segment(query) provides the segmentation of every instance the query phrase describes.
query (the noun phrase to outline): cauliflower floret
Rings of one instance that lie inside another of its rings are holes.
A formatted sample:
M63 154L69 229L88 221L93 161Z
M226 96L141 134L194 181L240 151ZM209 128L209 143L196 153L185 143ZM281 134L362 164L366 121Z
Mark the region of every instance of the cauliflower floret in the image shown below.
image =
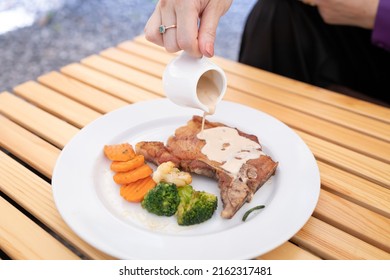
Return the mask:
M177 168L176 168L174 163L170 161L167 162L163 163L158 166L156 171L153 174L153 179L156 183L163 182L172 183L176 185L177 186L184 186L192 183L192 179L191 175L187 172L181 171Z

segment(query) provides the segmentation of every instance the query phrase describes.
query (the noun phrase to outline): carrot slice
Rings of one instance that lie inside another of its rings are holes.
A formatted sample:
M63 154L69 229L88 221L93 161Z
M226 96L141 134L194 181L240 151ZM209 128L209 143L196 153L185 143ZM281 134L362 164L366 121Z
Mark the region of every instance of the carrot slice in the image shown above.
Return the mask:
M126 185L122 185L120 188L120 195L126 200L130 202L141 202L148 191L156 186L156 184L153 180L151 176L146 177L146 178L138 180L135 182Z
M110 167L112 171L117 172L125 172L130 171L139 167L145 163L145 160L143 155L136 155L136 156L128 161L116 161L112 162Z
M128 143L124 143L120 144L110 145L105 145L104 148L104 153L107 158L113 161L128 161L135 157L135 153L133 147Z
M120 185L126 184L130 184L131 183L149 176L153 173L153 170L146 164L144 164L139 167L133 170L126 172L119 172L115 174L114 174L113 178L116 183Z

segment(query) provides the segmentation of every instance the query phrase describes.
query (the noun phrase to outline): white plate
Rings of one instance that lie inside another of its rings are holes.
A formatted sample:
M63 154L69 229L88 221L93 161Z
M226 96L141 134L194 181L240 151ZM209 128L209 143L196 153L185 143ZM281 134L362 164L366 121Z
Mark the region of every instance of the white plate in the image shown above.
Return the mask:
M82 129L64 148L56 164L52 180L54 200L59 211L65 221L82 239L99 249L117 258L126 259L249 259L268 252L291 238L306 222L311 215L318 200L320 185L320 177L316 162L311 152L299 136L283 123L268 115L259 111L239 104L223 101L219 104L216 113L208 118L211 121L219 121L248 133L257 135L266 153L279 163L276 173L256 194L251 202L244 205L231 220L220 218L221 200L214 216L203 224L187 227L178 226L174 217L160 217L147 213L140 205L127 202L120 197L118 186L113 182L108 160L103 153L103 145L127 142L134 144L140 141L165 140L172 134L177 127L184 125L194 114L201 115L200 111L177 106L166 99L159 99L130 105L104 115ZM195 189L207 191L219 195L219 190L215 181L195 175L192 184ZM241 221L242 217L247 210L259 204L267 205L264 209L252 213L245 223Z

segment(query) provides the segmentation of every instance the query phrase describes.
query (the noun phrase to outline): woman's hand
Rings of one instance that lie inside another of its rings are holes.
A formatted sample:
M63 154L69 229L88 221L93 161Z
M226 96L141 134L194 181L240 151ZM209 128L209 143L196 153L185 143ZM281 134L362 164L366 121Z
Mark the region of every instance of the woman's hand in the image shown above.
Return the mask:
M194 1L182 0L160 0L157 4L155 9L148 21L145 27L145 35L147 40L164 47L169 52L175 52L183 50L194 56L200 57L203 55L209 57L214 56L214 45L217 27L220 17L224 15L231 6L232 0L198 0ZM171 25L176 25L176 28L167 29L164 34L160 34L159 29L160 25L170 26Z
M372 29L374 26L375 19L379 3L379 0L302 0L302 2L312 5L317 7L321 16L326 23L331 24L345 25L356 26L368 29Z

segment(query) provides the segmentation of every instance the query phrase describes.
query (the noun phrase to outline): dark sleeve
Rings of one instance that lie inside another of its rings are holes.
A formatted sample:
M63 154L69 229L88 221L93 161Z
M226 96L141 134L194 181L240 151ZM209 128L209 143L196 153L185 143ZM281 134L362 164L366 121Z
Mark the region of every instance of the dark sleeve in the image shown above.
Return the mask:
M373 30L371 39L373 44L384 49L388 51L390 51L390 0L380 0Z

